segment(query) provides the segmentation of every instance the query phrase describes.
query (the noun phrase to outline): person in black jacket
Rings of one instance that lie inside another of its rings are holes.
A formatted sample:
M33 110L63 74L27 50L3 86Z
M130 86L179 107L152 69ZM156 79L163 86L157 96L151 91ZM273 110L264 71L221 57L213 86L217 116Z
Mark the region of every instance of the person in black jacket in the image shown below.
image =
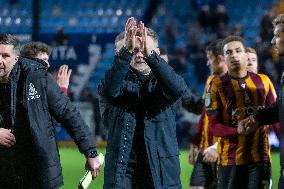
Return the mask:
M46 44L41 42L36 41L32 41L24 45L23 46L20 51L20 56L31 59L39 59L43 60L47 68L51 67L50 66L49 62L49 58L51 51L50 47ZM68 68L68 65L64 64L65 65L61 65L56 75L56 81L59 86L66 96L67 96L70 77L72 72L72 70Z
M280 167L281 165L278 187L280 189L284 188L284 97L283 99L284 91L284 72L282 75L279 91L277 102L269 107L256 111L254 115L252 115L241 121L238 125L238 132L241 134L249 134L254 131L260 126L271 124L279 121L280 123L281 136L280 141ZM271 42L275 47L277 51L280 56L284 56L284 14L280 14L273 20L274 32L274 36Z
M108 103L107 108L104 112L104 126L109 128L105 167L104 188L107 189L121 188L126 189L136 188L159 189L177 189L181 188L180 177L179 152L176 136L176 125L175 121L178 102L187 88L184 80L178 75L173 70L159 55L158 42L157 34L153 30L144 27L143 23L137 24L133 17L128 19L125 28L125 40L124 45L115 55L113 64L106 74L99 87L99 93Z
M13 36L9 34L0 34L0 116L1 120L0 124L0 188L11 189L25 188L26 189L36 188L41 189L56 189L63 185L62 172L55 137L55 130L52 124L52 117L54 117L63 124L76 143L79 147L80 152L86 156L86 166L92 173L93 179L98 175L100 166L93 136L84 122L79 112L72 104L68 98L62 93L50 74L47 73L46 68L43 63L24 58L19 58L19 52L17 39Z

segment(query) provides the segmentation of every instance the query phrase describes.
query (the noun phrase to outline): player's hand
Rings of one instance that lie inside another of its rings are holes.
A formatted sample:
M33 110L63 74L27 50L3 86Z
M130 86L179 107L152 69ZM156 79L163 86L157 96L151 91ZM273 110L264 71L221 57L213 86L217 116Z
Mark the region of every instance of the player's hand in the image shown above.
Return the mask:
M194 165L196 161L196 160L199 150L197 146L193 144L190 144L189 154L188 159L189 164Z
M253 115L250 116L242 120L238 123L238 129L237 129L239 134L247 135L255 131L258 127L258 123L256 119L255 119Z
M56 76L56 81L58 85L60 88L64 88L68 89L70 78L72 71L72 70L68 68L68 65L63 64L65 65L60 66L59 70Z
M125 27L125 46L128 50L129 52L133 52L134 48L135 48L136 34L138 30L136 23L136 19L135 21L134 17L129 17L127 21Z
M94 180L99 174L100 170L100 166L101 166L98 156L94 158L87 158L85 168L86 166L86 169L90 170L92 175L92 179Z
M213 144L215 145L210 146L204 150L203 155L203 161L207 162L211 162L213 163L217 161L218 157L217 149L217 145L218 143Z
M10 129L0 128L0 145L4 146L8 148L14 145L16 142L15 136L12 134Z

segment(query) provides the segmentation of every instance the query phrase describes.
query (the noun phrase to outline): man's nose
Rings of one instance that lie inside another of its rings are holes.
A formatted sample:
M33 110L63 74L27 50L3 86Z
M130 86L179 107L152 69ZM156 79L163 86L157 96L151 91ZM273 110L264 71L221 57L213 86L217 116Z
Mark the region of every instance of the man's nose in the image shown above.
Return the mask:
M237 54L234 50L233 52L232 52L230 57L233 58L235 58Z
M140 52L137 52L136 56L139 57L144 57L144 56L141 50L138 51Z

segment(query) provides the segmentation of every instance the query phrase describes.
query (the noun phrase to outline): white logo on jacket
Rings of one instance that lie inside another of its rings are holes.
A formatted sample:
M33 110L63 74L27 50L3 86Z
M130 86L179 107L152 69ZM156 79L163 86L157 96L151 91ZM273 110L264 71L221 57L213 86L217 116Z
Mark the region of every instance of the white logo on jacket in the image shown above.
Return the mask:
M28 101L31 100L40 98L40 96L41 95L37 94L37 92L33 84L31 82L29 85L28 100Z

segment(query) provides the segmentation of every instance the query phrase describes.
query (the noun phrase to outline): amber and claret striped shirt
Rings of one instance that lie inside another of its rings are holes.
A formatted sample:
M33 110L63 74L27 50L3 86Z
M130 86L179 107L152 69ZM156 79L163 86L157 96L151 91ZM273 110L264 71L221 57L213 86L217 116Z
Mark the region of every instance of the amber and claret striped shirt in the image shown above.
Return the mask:
M237 132L237 125L239 121L252 114L255 109L266 107L276 101L276 97L275 90L269 78L265 75L248 72L247 76L243 78L234 78L227 73L220 77L216 77L212 80L211 85L210 94L207 100L206 111L209 121L209 128L213 135L220 138L218 145L218 164L223 166L230 165L244 165L261 161L270 161L270 148L268 138L268 126L259 127L258 130L248 135L239 135Z
M195 135L192 143L199 147L200 152L203 153L204 150L215 143L217 140L217 138L215 137L209 132L208 117L206 113L206 111L205 104L202 109L202 111L197 127L197 132ZM207 79L205 86L204 91L202 98L203 98L203 101L205 101L206 95L210 90L211 83L214 77L216 77L216 75L210 75Z

